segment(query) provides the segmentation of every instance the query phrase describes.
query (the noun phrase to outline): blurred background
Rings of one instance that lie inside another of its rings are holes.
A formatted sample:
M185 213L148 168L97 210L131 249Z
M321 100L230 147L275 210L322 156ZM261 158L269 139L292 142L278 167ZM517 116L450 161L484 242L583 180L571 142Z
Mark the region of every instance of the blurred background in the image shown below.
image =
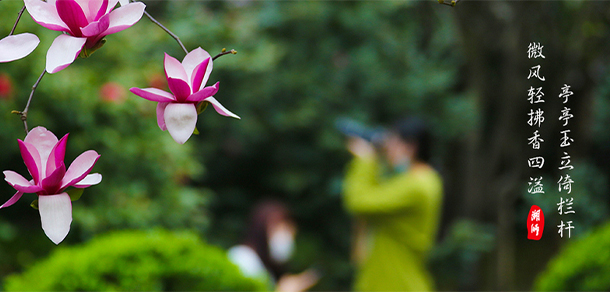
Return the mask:
M162 61L164 51L180 60L185 56L175 41L146 18L127 30L108 36L105 46L86 59L79 59L62 72L45 76L37 90L27 119L31 127L42 125L60 137L70 132L66 157L69 162L85 150L94 149L102 154L93 171L103 174L103 183L86 189L81 199L73 203L72 230L59 248L44 236L37 211L29 206L35 195L25 195L15 206L0 210L0 291L19 279L8 276L29 271L57 249L91 243L99 235L118 230L178 230L195 242L226 249L242 241L252 207L263 199L279 199L288 205L299 230L291 269L297 272L315 265L323 276L313 290L350 290L354 271L350 262L351 218L342 207L341 186L349 154L345 149L345 137L334 128L337 117L349 117L373 126L386 126L407 115L417 115L429 121L434 133L433 166L443 175L445 196L441 229L429 263L438 290L610 290L610 235L608 231L610 156L610 74L608 67L610 44L610 3L605 1L460 1L454 8L431 1L145 1L148 11L181 38L189 51L200 46L214 56L225 47L239 52L216 59L209 83L220 81L220 91L214 96L242 120L227 119L209 109L200 115L197 126L200 133L181 146L156 126L155 104L129 93L129 87L166 87ZM33 32L42 40L38 48L25 59L0 65L0 169L27 173L15 140L25 138L20 117L9 112L23 109L31 87L44 68L46 51L57 34L34 23L26 11L15 32ZM559 163L565 149L558 146L563 122L557 119L564 105L558 97L564 83L575 93L568 102L574 116L569 125L574 142L568 149L572 163L574 210L571 238L560 238L556 227L562 219L557 213ZM543 86L545 120L539 131L545 141L537 153L526 143L534 130L526 124L531 107L526 97L530 85ZM541 241L527 240L526 221L531 205L540 205L547 221ZM7 36L23 1L7 0L0 2L0 36ZM543 176L544 194L531 195L527 191L530 176ZM542 44L544 59L528 59L527 48L532 41ZM530 171L526 159L541 154L548 164L541 170ZM540 64L545 81L539 84L527 79L530 67ZM0 184L0 200L6 201L15 191L7 184ZM51 266L37 277L58 277ZM120 240L137 241L117 236L118 243L98 248L121 248ZM172 240L157 240L158 245L171 245ZM160 285L148 289L181 289ZM228 287L252 290L254 286Z

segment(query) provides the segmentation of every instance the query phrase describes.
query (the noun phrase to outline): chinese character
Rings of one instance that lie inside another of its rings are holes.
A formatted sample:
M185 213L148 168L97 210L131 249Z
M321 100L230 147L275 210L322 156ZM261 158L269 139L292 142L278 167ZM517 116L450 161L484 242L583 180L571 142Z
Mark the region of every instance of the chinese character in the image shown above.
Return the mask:
M565 101L564 99L563 103L567 103L568 101L568 97L574 94L569 90L570 86L566 84L565 83L563 88L562 86L562 93L560 94L559 95L560 98L565 98Z
M531 213L531 221L534 221L539 222L540 220L540 211L542 210L538 209L536 210Z
M544 158L540 156L536 156L538 157L533 157L528 159L528 166L531 168L536 168L534 167L541 168L542 168L544 164Z
M559 170L568 169L568 170L572 170L574 168L571 164L570 166L570 157L567 152L564 152L564 155L566 156L561 157L562 161L561 162L561 166L558 167Z
M563 230L567 229L568 231L568 238L570 238L571 234L571 229L572 229L575 227L571 225L572 223L572 221L568 221L567 224L567 226L565 225L564 224L563 220L562 220L560 225L556 226L559 228L558 232L560 235L560 237L563 237Z
M559 118L559 120L564 120L564 122L563 126L567 126L568 122L569 119L573 118L573 116L570 112L571 109L567 107L563 107L565 108L561 110L561 115Z
M542 111L539 107L534 113L533 109L530 109L530 113L528 113L529 117L529 120L526 122L531 126L538 125L539 128L544 121L544 117L543 115L544 111Z
M530 233L534 233L534 231L537 237L539 233L539 226L536 222L536 224L531 224Z
M529 187L528 188L528 192L531 194L544 193L543 186L542 181L541 183L542 177L542 176L538 178L534 178L530 177L530 182L528 182Z
M565 130L563 131L559 132L563 134L563 138L562 136L561 141L560 147L565 147L570 146L573 141L574 143L574 139L568 137L568 132L569 134L570 130Z
M560 198L560 202L558 204L557 202L559 215L567 214L571 214L575 213L572 206L573 204L573 198L566 198L565 202L561 196ZM565 211L563 210L564 204L565 203L565 207L566 207Z
M539 71L541 67L542 66L538 65L530 68L530 72L528 78L529 80L531 77L535 77L542 81L545 81L545 79L544 77L540 77L539 72Z
M536 88L530 87L530 88L528 91L528 100L529 100L531 104L536 103L546 102L541 98L545 95L544 94L541 90L542 90L542 87Z
M571 193L571 184L574 183L574 182L568 174L566 174L565 177L561 176L559 181L558 182L558 189L560 193L563 187L563 190L567 190L569 192L567 192L568 194ZM563 179L563 183L562 181Z
M528 51L527 51L529 60L530 59L533 58L538 58L540 57L545 58L545 57L542 53L543 46L539 43L530 43L528 47Z
M528 138L528 144L532 144L532 148L535 149L540 149L540 143L545 141L539 136L538 130L536 130L533 137Z
M527 221L528 235L528 239L533 240L540 240L542 236L544 228L544 214L540 207L533 204L528 214Z

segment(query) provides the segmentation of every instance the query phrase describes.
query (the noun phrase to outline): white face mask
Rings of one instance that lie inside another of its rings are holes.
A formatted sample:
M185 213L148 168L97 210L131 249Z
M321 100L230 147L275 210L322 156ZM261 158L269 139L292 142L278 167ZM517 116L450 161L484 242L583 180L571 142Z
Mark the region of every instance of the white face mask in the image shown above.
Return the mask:
M269 248L270 256L275 262L280 263L284 263L291 257L294 250L294 241L292 232L286 229L281 229L274 232L269 239Z

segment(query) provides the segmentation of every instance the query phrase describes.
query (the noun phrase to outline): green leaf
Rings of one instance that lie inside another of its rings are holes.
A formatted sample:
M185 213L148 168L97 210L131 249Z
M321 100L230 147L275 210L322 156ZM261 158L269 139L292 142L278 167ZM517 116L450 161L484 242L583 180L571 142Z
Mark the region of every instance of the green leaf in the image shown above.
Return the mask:
M200 103L199 104L197 107L197 113L198 115L205 111L207 108L209 104L209 102L204 101Z
M82 188L74 188L67 191L66 191L70 197L71 201L75 201L79 199L82 195L84 191L84 189Z
M38 200L34 200L30 205L31 207L37 210L38 210Z
M193 132L194 135L199 135L200 134L197 128L195 127L194 131Z
M102 47L106 42L106 39L102 39L91 48L84 47L81 51L79 55L80 58L87 58L92 55L95 51Z

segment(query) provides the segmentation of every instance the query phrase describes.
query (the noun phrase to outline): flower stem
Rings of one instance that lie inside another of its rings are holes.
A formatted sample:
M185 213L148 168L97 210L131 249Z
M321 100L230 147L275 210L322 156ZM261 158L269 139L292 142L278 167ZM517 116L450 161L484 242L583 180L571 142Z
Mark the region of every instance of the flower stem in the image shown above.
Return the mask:
M183 50L184 50L185 54L188 54L188 50L185 47L181 41L178 36L173 33L150 15L147 11L144 11L144 14L154 23L162 29L178 42L178 43Z
M46 68L41 74L34 85L32 86L32 90L30 94L26 105L24 110L22 111L14 111L11 113L19 114L21 118L22 122L23 121L26 134L27 135L29 131L27 121L27 115L31 101L36 90L43 77L46 73Z
M218 54L212 58L213 61L220 57L224 55L231 54L237 54L237 51L233 49L232 49L229 51L227 51L224 47L221 52L221 53Z
M158 21L154 18L145 10L144 13L150 20L162 29L178 42L178 43L185 53L186 54L190 53L188 51L181 41L179 37L172 32ZM227 51L223 47L222 52L218 54L211 60L215 60L220 57L224 55L231 54L238 54L236 53L238 52L233 49L229 51ZM130 0L130 2L137 2L134 0Z
M15 30L20 19L26 8L25 5L21 8L21 9L15 22L12 29L9 34L9 36L13 34Z

